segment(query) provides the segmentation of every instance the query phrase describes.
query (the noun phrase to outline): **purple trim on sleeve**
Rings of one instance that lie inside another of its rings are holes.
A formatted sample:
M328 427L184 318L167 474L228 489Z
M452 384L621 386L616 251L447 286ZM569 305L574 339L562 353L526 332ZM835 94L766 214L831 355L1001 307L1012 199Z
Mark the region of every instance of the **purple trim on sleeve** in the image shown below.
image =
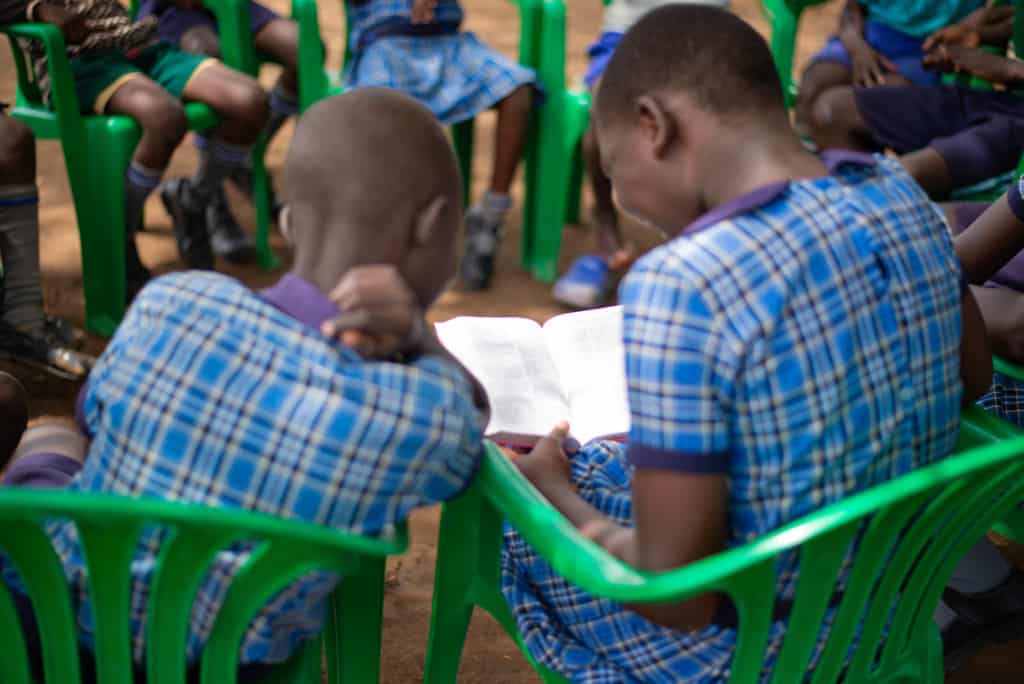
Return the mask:
M86 422L84 413L84 407L89 385L87 379L82 385L78 394L75 405L75 419L81 433L90 440L95 436L90 431Z
M1009 207L1019 221L1024 222L1024 176L1021 176L1008 190L1006 195Z
M641 468L648 468L692 473L697 474L724 474L728 472L731 458L728 452L695 453L669 450L652 447L633 442L628 445L627 459L631 465Z

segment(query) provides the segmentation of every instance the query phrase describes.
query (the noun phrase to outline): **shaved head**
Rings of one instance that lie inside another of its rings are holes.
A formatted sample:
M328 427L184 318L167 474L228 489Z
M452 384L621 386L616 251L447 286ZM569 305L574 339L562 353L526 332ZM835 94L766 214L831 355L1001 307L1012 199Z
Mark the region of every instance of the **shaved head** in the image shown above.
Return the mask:
M392 89L364 88L322 100L302 115L292 139L286 165L289 232L295 247L296 271L323 286L353 266L370 263L393 263L402 268L412 250L423 247L426 237L417 236L417 221L433 206L432 217L438 228L428 237L439 244L425 246L455 252L462 204L460 176L454 151L445 133L430 111L408 96ZM423 300L435 298L434 284L412 282L421 278L415 273L405 273L411 285L427 291L418 293ZM443 265L435 262L435 271ZM409 264L415 272L418 264Z

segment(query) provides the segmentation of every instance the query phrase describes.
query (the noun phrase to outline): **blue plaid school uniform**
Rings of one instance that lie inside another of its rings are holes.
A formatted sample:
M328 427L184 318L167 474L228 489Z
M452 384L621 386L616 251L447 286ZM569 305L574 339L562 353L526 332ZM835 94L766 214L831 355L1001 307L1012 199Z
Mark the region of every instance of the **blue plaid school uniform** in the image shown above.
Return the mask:
M1024 383L1002 373L994 373L992 385L987 393L976 402L980 407L1013 423L1024 428Z
M318 324L338 311L309 283L289 274L261 297L234 280L218 274L191 272L160 277L139 295L90 376L80 400L80 420L91 439L87 462L69 489L201 503L218 508L242 508L368 535L387 535L417 507L451 498L469 483L478 465L481 435L467 380L450 364L428 356L407 365L365 362L349 349L318 334ZM242 639L243 663L286 661L300 641L320 633L325 615L324 603L339 579L321 572L305 576L282 591L263 608ZM251 553L252 543L240 543L218 555L193 604L187 650L190 663L197 660L232 579ZM82 551L72 524L53 524L49 531L73 589L82 643L91 648L94 622L88 597ZM134 658L142 661L149 585L163 535L161 529L149 529L142 536L133 565L132 624ZM289 313L272 303L291 300ZM17 578L7 571L6 580L17 587Z
M402 90L428 107L443 124L447 125L470 119L494 106L521 86L536 83L535 73L480 42L473 33L458 31L462 21L462 9L455 0L438 0L433 24L416 26L411 23L411 0L371 0L351 4L348 17L351 25L349 39L353 47L353 55L346 72L346 85L350 88L377 86Z
M730 547L743 544L805 514L950 453L956 438L961 390L959 375L960 304L957 263L947 229L920 188L895 162L850 153L826 156L830 176L765 187L708 214L676 239L644 256L626 277L619 294L624 308L625 363L632 423L629 444L593 443L572 458L573 478L583 498L624 525L631 525L630 484L634 467L725 474L729 480ZM598 599L560 578L513 529L507 529L503 554L502 589L530 653L542 664L584 684L725 682L736 642L735 617L727 607L703 631L681 632L658 626L612 602ZM767 667L773 662L782 641L786 603L792 599L798 568L795 554L779 559L780 620L772 626Z

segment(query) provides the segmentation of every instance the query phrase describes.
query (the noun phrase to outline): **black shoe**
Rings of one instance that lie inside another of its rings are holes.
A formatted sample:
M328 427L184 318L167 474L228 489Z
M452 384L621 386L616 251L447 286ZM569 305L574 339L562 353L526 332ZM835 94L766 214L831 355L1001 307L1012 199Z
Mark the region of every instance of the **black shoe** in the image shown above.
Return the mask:
M1024 638L1024 574L1015 569L1007 580L991 590L976 594L964 594L948 588L943 593L943 601L956 615L954 621L942 631L945 668L947 672L954 670L973 654L989 645Z
M95 363L95 357L72 350L51 339L30 335L1 320L0 322L0 358L15 360L65 380L80 380L84 378Z
M465 249L460 270L460 277L463 287L468 290L483 290L489 287L493 278L496 255L502 232L501 221L490 220L479 211L471 209L465 216Z
M233 186L248 199L251 204L254 200L253 187L254 182L252 169L247 166L237 167L228 177ZM271 175L268 171L267 176L267 182L268 196L270 207L270 219L277 224L283 205L279 200L274 189Z
M242 229L231 212L224 191L217 192L206 209L206 219L213 251L215 255L237 264L245 264L253 262L256 256L255 244L248 234Z
M176 178L164 183L161 188L160 195L166 211L172 218L175 236L180 256L189 269L214 270L214 255L206 222L206 208L191 197L188 179Z

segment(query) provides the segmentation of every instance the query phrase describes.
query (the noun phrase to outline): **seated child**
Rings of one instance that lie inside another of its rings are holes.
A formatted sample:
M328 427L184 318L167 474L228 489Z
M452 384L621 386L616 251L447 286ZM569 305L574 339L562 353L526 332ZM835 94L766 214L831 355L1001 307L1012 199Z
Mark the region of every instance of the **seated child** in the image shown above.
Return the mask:
M600 306L606 302L614 286L615 275L626 271L635 258L635 247L624 242L612 196L611 184L601 166L601 160L594 130L591 125L583 136L582 147L585 167L590 180L594 203L592 218L597 231L598 253L585 255L574 260L566 273L556 283L553 289L553 298L564 306L581 309ZM602 33L588 51L590 62L583 81L586 87L593 95L605 68L624 32L648 11L667 3L663 0L613 0L606 5ZM728 0L705 0L699 3L724 7L728 6Z
M560 446L565 424L516 463L544 496L586 535L638 569L662 572L755 539L797 518L950 453L956 442L961 404L984 392L992 373L984 338L973 325L978 313L968 288L958 285L960 271L945 222L915 182L894 160L853 153L828 154L822 160L806 151L792 130L769 48L753 28L722 9L674 3L651 11L626 33L606 69L593 112L604 165L622 208L671 239L638 260L619 288L632 425L627 443L593 442L567 459ZM714 593L675 604L626 606L597 598L561 579L513 529L504 542L502 588L527 647L540 663L577 682L725 682L736 643L736 614ZM779 562L780 597L791 599L799 562L793 553ZM769 652L777 653L784 630L778 622L770 633Z
M473 33L459 31L464 14L457 0L414 0L403 2L388 0L358 0L348 5L348 38L352 56L345 78L348 88L375 86L401 89L428 107L443 124L449 125L468 120L487 109L496 108L498 113L490 187L466 214L464 252L459 273L463 287L473 290L487 289L492 281L496 252L512 202L509 192L527 138L535 74L481 43Z
M296 24L256 2L249 2L249 9L254 47L260 53L269 57L284 67L270 94L270 114L265 128L266 140L270 141L288 118L298 112L298 88L297 73L298 51L298 29ZM160 39L187 52L220 58L220 48L215 15L196 0L142 0L136 18L158 17ZM207 209L207 219L214 253L218 256L237 263L250 262L255 256L255 243L240 227L231 212L223 191L218 191ZM251 164L236 168L228 179L244 194L251 199L253 186ZM271 189L271 213L276 219L281 207ZM208 142L206 136L197 133L195 140L198 147L203 150Z
M839 30L813 58L802 76L795 114L798 128L803 132L808 130L811 113L818 96L829 88L849 84L864 88L879 85L904 85L937 86L941 83L939 74L926 68L922 61L926 49L953 24L962 20L964 26L979 27L985 15L984 0L905 0L898 2L882 0L847 0L840 16Z
M450 498L467 486L476 471L487 410L481 388L441 346L422 315L455 275L457 237L462 211L456 159L447 138L428 111L400 93L371 88L324 100L308 110L298 125L287 160L288 207L281 223L294 245L294 268L270 288L257 293L225 275L182 273L160 277L141 292L83 387L77 415L89 447L76 476L56 478L53 454L28 455L14 463L16 481L34 481L34 467L49 467L51 484L75 490L184 501L220 508L245 508L367 535L385 534L417 507ZM240 657L245 664L277 663L287 659L301 641L320 633L326 601L338 578L321 574L302 578L269 602L247 633ZM187 645L189 662L195 664L231 580L250 547L242 544L220 554L210 577L200 588ZM57 524L51 533L76 594L81 642L91 647L92 627L81 552L71 525ZM140 543L132 624L135 659L141 663L149 572L162 536L156 529ZM321 331L322 325L363 350L364 356ZM78 471L76 457L60 459L70 472ZM402 177L401 192L395 192L394 178Z
M169 180L161 194L172 220L179 252L188 268L212 269L214 265L205 210L220 189L222 183L238 166L243 165L267 118L267 96L254 79L230 69L210 58L188 54L158 39L156 18L134 21L116 0L12 0L4 5L0 22L24 20L47 22L61 28L67 46L76 93L83 113L122 114L134 118L143 130L125 178L125 224L128 296L129 301L151 276L138 257L133 237L141 225L144 201L158 185L173 152L188 130L182 101L206 102L220 116L220 125L211 132L210 144L200 157L200 166L194 178ZM36 73L46 85L46 56L40 45L32 44Z
M951 191L1014 170L1024 150L1024 100L1009 90L976 90L960 86L907 86L897 87L837 87L826 90L817 99L810 117L811 133L820 149L891 150L902 156L904 166L935 200L945 199ZM1010 88L1024 80L1024 62L990 53L977 46L980 40L978 29L962 26L944 36L925 57L926 64L939 70L976 76ZM1005 43L1012 33L1012 16L997 13L998 22L991 21L991 13L1005 11L994 7L980 21L987 26L995 26L990 40Z
M39 257L38 193L35 176L36 170L35 141L29 128L20 121L0 114L0 358L12 359L65 379L79 379L85 376L94 361L91 356L73 350L83 342L81 334L65 321L45 315Z

